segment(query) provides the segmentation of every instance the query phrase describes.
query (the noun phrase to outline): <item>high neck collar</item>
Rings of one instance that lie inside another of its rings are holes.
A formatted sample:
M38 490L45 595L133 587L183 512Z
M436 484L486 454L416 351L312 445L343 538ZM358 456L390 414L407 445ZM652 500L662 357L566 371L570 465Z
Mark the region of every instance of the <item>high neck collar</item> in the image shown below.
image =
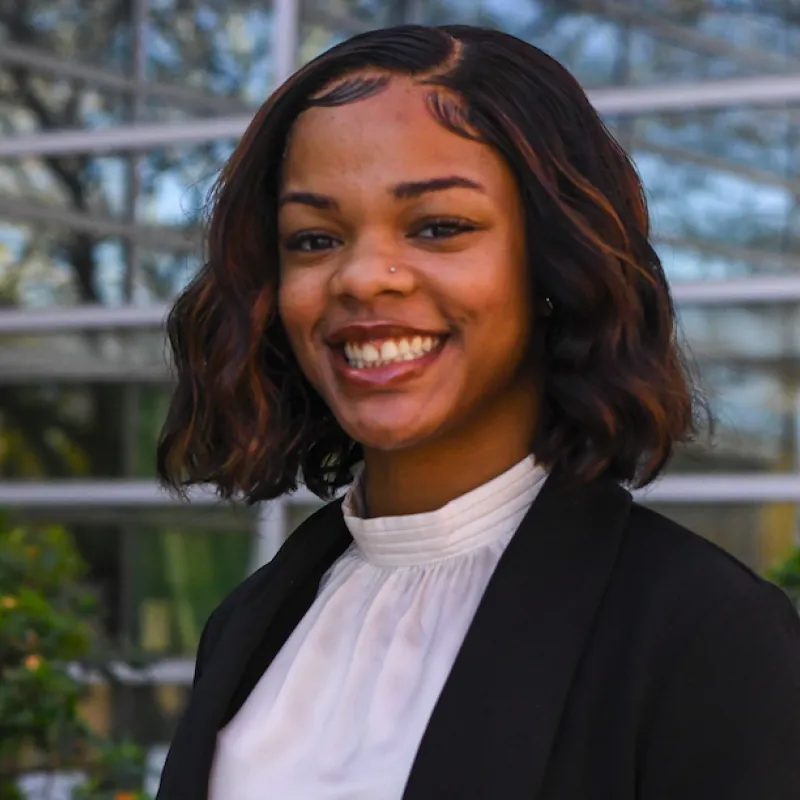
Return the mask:
M365 518L361 516L362 475L358 476L348 492L343 504L344 520L358 548L365 559L379 566L411 566L431 563L463 554L513 533L544 482L547 472L535 464L532 457L527 457L510 469L486 483L431 512L391 517Z

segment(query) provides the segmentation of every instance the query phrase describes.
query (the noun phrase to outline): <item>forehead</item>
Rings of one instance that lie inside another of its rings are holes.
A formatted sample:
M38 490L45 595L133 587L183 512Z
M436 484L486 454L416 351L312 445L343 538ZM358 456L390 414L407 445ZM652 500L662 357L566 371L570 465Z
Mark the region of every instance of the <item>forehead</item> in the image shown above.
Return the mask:
M366 98L331 108L315 107L304 112L297 121L291 135L284 168L284 182L303 183L344 177L344 173L362 175L379 170L381 174L394 173L402 180L413 179L418 173L449 174L481 173L487 180L487 174L503 169L501 159L490 147L447 130L432 112L427 99L434 87L417 85L411 79L395 78L380 92Z

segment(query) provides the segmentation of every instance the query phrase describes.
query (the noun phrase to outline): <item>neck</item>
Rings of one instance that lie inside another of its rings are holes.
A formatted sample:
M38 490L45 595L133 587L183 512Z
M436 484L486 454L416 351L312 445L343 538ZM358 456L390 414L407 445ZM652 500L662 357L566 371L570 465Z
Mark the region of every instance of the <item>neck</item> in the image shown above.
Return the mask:
M398 451L365 450L366 505L370 517L394 516L429 512L440 508L452 500L478 487L508 470L529 454L536 416L531 391L522 391L508 398L487 414L485 409L468 424L423 445Z

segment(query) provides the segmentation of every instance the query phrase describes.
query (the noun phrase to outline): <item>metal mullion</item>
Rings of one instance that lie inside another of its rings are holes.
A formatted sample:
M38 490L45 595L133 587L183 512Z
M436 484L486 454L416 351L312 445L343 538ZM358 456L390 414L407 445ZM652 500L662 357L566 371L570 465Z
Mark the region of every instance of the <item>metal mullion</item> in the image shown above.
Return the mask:
M104 665L118 683L126 686L149 685L157 684L164 685L191 685L194 671L194 660L186 658L163 658L142 668L122 661L114 661ZM101 671L87 667L79 663L70 663L67 667L71 677L80 683L92 685L103 683L107 680Z
M636 138L626 145L634 158L640 152L682 162L681 166L688 164L719 171L765 185L783 188L795 195L800 197L800 179L765 169L729 160L723 157L703 152L655 142L642 138Z
M600 88L587 92L600 113L615 116L638 115L651 113L722 108L740 105L763 106L780 106L787 103L800 101L800 74L712 80L690 83L645 86ZM65 130L0 140L0 158L77 153L120 152L174 144L208 142L216 139L239 138L252 118L251 114L188 121L132 125L88 131ZM276 70L288 68L288 47L281 51L285 64L276 64ZM294 0L279 0L288 5Z
M198 251L198 245L190 240L193 231L167 226L133 224L126 218L121 219L105 218L93 213L42 205L25 200L21 198L0 193L0 213L4 219L9 219L20 222L33 222L56 227L64 227L100 238L118 238L137 242L153 248L177 252L193 253Z
M149 12L148 0L134 0L132 7L133 51L133 93L131 97L130 110L131 121L136 124L140 121L144 107L143 89L146 79L146 35ZM141 154L137 152L130 155L127 165L128 169L128 188L126 200L126 214L129 225L133 228L138 221L137 207L142 183L141 176L143 161ZM132 302L134 289L140 266L140 249L136 239L128 238L126 244L128 255L124 285L125 300L128 304Z
M273 501L260 503L256 536L252 557L251 572L267 563L275 556L290 532L288 528L288 507L291 502L289 498L279 498Z
M272 43L274 68L273 81L277 87L288 79L295 70L299 48L299 0L273 0L273 39ZM285 498L273 501L260 503L251 558L251 572L272 559L288 534Z
M749 47L733 44L719 37L711 36L693 28L671 22L660 15L641 8L640 4L619 0L602 0L599 4L593 1L581 3L589 11L620 19L624 19L637 28L648 32L655 38L677 44L684 50L695 53L719 57L725 57L735 62L759 70L781 70L796 69L800 67L800 61Z
M300 0L273 0L273 43L274 82L276 87L280 85L292 75L296 68L299 46Z
M87 507L108 508L149 508L221 505L222 501L211 488L196 488L189 492L190 505L163 491L154 480L60 480L47 482L27 481L0 482L0 507L73 508ZM744 504L753 503L800 503L800 473L698 473L665 475L651 486L632 493L644 502ZM319 504L320 500L306 489L302 489L275 502L298 505Z
M96 88L116 92L136 92L136 83L133 78L106 70L49 54L28 46L4 41L0 50L0 62L53 74L57 78L64 78L83 81ZM177 86L148 82L141 87L142 96L170 102L179 108L202 111L217 114L231 114L248 110L249 106L239 100L214 95L185 86Z
M135 578L134 569L137 548L136 528L124 513L120 518L120 627L127 637L135 630L137 619ZM146 76L146 28L148 12L147 0L133 0L131 7L131 28L133 33L132 72L133 89L128 107L131 123L136 124L141 120L144 103L142 92ZM137 464L139 428L140 385L126 381L122 387L122 407L119 412L122 429L122 472L128 479L135 476ZM126 155L127 186L125 214L127 224L134 228L138 219L137 209L141 185L142 156L136 151ZM126 258L123 291L126 305L133 302L136 282L140 271L141 249L136 239L129 237L125 241ZM116 698L111 717L124 733L130 729L135 712L130 703L130 698L123 694Z
M34 335L68 331L117 330L131 329L142 330L161 328L170 307L169 302L156 305L112 307L83 305L70 308L16 309L0 309L0 334L25 334ZM743 279L679 282L672 284L672 293L676 303L684 305L716 305L783 304L800 302L800 275L761 275Z
M134 388L147 386L159 389L170 389L174 384L174 376L166 365L138 365L125 362L118 364L89 361L75 363L64 366L64 358L55 363L47 363L37 368L21 362L25 352L20 350L20 366L9 365L0 358L0 388L11 386L25 386L41 381L65 385L134 383ZM800 359L795 355L764 356L758 355L743 355L737 350L726 352L711 348L705 351L696 343L692 349L693 359L703 368L710 368L716 365L723 365L728 368L770 374L780 371L788 375L800 375Z
M157 329L162 327L169 308L167 302L159 305L114 307L98 305L87 305L59 308L27 309L0 309L0 334L29 334L33 335L57 332L99 330Z

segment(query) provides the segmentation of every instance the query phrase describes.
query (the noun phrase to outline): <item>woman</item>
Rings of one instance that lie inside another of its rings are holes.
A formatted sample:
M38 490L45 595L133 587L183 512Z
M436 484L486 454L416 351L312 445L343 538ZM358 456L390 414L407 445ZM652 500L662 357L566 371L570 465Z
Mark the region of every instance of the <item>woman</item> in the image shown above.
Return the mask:
M262 501L293 491L301 480L321 498L351 487L297 530L273 561L235 590L212 615L201 640L194 691L168 756L159 795L162 800L484 799L790 800L800 789L800 623L785 596L723 552L635 502L621 484L644 485L657 476L677 443L693 432L693 393L675 346L672 302L658 258L648 240L648 215L636 172L569 73L542 52L508 35L472 27L403 27L357 35L301 69L260 110L222 173L211 221L208 264L176 304L168 325L179 378L159 451L160 475L169 486L213 483L223 495Z

